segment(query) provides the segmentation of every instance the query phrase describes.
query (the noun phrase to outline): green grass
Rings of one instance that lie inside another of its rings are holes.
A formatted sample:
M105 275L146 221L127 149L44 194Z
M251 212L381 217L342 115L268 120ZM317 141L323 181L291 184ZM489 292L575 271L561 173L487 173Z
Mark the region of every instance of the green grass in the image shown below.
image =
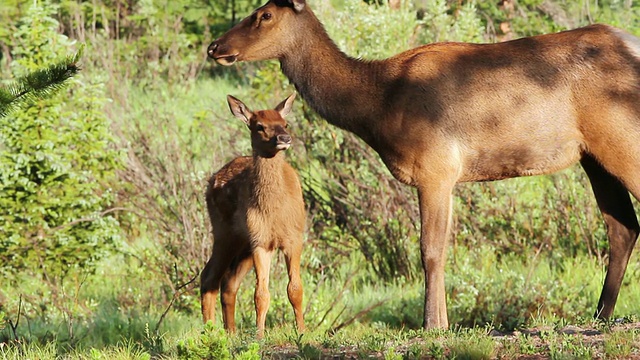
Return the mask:
M11 343L0 346L1 359L149 359L153 357L169 359L261 359L301 358L306 359L317 359L323 357L370 358L387 359L421 359L425 358L468 359L513 358L521 356L535 356L554 359L590 359L595 357L626 358L639 355L638 338L638 329L619 326L610 332L590 333L588 329L583 331L587 335L565 333L561 330L542 330L524 335L520 333L495 335L481 328L440 331L391 330L373 326L356 326L345 334L326 335L315 332L299 334L292 330L277 328L270 331L275 334L260 342L247 333L229 337L220 329L212 327L186 333L179 337L167 337L162 340L166 343L164 352L155 354L141 345L127 339L103 348L83 348L66 351L53 341L42 343ZM289 341L283 344L278 337L289 337Z
M511 354L545 354L553 358L587 358L597 351L610 357L626 357L637 352L638 329L633 327L603 326L590 319L600 288L601 269L595 260L585 256L565 260L562 267L551 266L547 259L541 258L525 266L518 258L505 257L496 260L489 247L472 250L456 249L455 257L451 256L447 274L449 314L454 331L425 332L419 329L422 303L422 281L405 281L392 284L378 284L355 280L358 276L332 279L306 288L305 319L309 330L301 335L294 329L292 311L286 296L286 274L281 262L275 261L272 271L272 300L266 337L261 342L255 339L252 275L247 277L239 294L237 314L239 333L224 344L233 356L252 356L257 347L264 358L279 358L285 354L315 359L322 354L339 354L359 357L374 356L378 358L420 358L424 356L449 358L482 359ZM47 317L39 317L37 311L23 306L23 314L16 331L19 341L15 341L10 325L6 323L2 332L2 358L15 359L27 357L47 359L59 356L82 359L95 358L143 359L153 356L179 358L188 342L196 349L203 338L216 339L227 335L212 331L204 337L195 292L188 294L190 307L169 310L157 333L154 329L165 309L159 292L140 264L130 261L126 267L117 267L123 259L109 259L94 277L83 282L73 297L85 314L69 320L63 310L50 312ZM634 286L624 286L615 315L635 321L640 311ZM592 336L562 333L569 324L600 332L596 350L590 350ZM19 291L38 291L38 286L24 279L20 290L1 286L2 293L15 295ZM625 280L626 284L638 283L634 262ZM15 324L18 315L9 311L5 318ZM497 337L490 334L491 329L497 329L508 335ZM222 327L219 315L215 327ZM511 334L513 328L522 331ZM530 336L524 332L534 329Z
M637 328L629 331L616 331L612 332L605 338L604 342L603 351L606 357L611 358L628 358L633 352L638 353L637 346L639 338L639 332Z

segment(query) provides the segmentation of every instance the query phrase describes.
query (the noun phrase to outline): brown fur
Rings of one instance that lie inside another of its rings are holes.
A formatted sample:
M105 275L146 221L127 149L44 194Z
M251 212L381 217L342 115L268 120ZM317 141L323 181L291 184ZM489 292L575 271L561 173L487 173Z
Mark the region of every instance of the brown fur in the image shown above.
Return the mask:
M450 231L452 190L458 182L484 181L555 172L580 161L588 175L607 226L610 243L610 261L596 316L606 319L612 315L626 266L640 230L628 192L640 200L640 40L622 31L606 25L594 25L574 30L493 44L441 43L425 45L380 61L363 61L346 56L337 48L304 0L272 0L211 44L208 55L225 65L238 61L279 59L283 71L310 106L331 123L355 133L375 149L397 179L418 189L421 218L421 249L425 278L424 327L448 327L445 299L444 273L447 239Z
M288 296L294 310L298 329L304 330L302 310L303 291L300 276L300 260L306 216L299 179L295 171L285 160L283 150L289 146L291 139L286 130L286 121L282 118L290 111L294 96L292 95L280 104L275 110L251 111L239 100L229 96L229 104L234 114L244 120L251 131L253 156L235 158L210 178L206 194L207 207L214 234L213 254L201 274L201 302L204 321L215 320L215 305L217 294L221 291L224 327L231 332L235 332L235 303L237 291L244 276L255 265L257 282L255 296L258 336L263 336L267 309L271 300L268 288L270 262L274 249L280 249L284 253L289 275Z

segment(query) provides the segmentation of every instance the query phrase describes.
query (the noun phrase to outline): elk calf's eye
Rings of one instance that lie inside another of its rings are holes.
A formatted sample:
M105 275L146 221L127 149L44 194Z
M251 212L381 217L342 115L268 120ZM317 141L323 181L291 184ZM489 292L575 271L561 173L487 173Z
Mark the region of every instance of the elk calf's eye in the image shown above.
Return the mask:
M262 20L267 20L271 19L272 15L271 13L267 12L266 12L262 14L261 17Z

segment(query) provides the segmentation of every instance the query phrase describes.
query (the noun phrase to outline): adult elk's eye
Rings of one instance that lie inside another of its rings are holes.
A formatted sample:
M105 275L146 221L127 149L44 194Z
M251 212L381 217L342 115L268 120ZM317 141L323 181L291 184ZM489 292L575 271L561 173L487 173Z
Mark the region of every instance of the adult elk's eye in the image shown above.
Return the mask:
M260 131L261 132L265 130L263 125L259 123L256 126L256 131Z
M261 20L270 20L272 18L272 14L268 12L266 12L261 15Z

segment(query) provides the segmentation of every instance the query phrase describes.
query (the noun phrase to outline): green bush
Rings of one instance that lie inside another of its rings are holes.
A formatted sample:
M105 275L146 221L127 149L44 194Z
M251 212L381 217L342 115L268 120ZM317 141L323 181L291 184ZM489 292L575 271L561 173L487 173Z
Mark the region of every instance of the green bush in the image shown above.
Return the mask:
M91 268L96 261L113 248L119 234L118 223L112 215L114 209L110 208L113 198L112 182L120 160L118 151L113 150L114 145L102 107L106 101L100 82L83 76L79 81L74 81L71 89L50 99L32 102L22 110L0 120L0 207L6 210L0 214L3 235L0 241L0 267L5 274L36 268L50 276L64 274L70 269ZM50 16L56 9L45 5L32 7L22 20L16 35L12 66L13 73L18 76L54 61L66 52L71 43L66 37L57 33L57 22Z
M65 278L71 283L81 274L91 274L99 260L116 249L121 232L113 203L117 184L115 172L121 165L121 156L115 145L103 107L108 100L104 94L103 79L95 75L83 74L70 80L68 89L43 100L30 100L18 110L0 119L0 209L0 272L7 284L15 284L8 300L1 305L14 318L22 300L35 306L22 308L26 312L36 311L46 313L48 309L62 309L68 306L66 297L75 292L63 289ZM45 3L32 5L19 22L13 39L11 73L3 73L2 77L20 76L55 62L67 54L74 42L58 32L58 23L52 16L57 9ZM19 279L35 277L42 281L38 290L27 289ZM49 295L38 298L37 293ZM26 294L23 300L18 294Z
M202 360L206 359L215 360L224 360L231 359L231 353L229 349L228 339L224 330L220 328L215 328L212 322L208 322L205 326L198 338L190 338L179 342L177 346L178 355L179 359L190 360Z

